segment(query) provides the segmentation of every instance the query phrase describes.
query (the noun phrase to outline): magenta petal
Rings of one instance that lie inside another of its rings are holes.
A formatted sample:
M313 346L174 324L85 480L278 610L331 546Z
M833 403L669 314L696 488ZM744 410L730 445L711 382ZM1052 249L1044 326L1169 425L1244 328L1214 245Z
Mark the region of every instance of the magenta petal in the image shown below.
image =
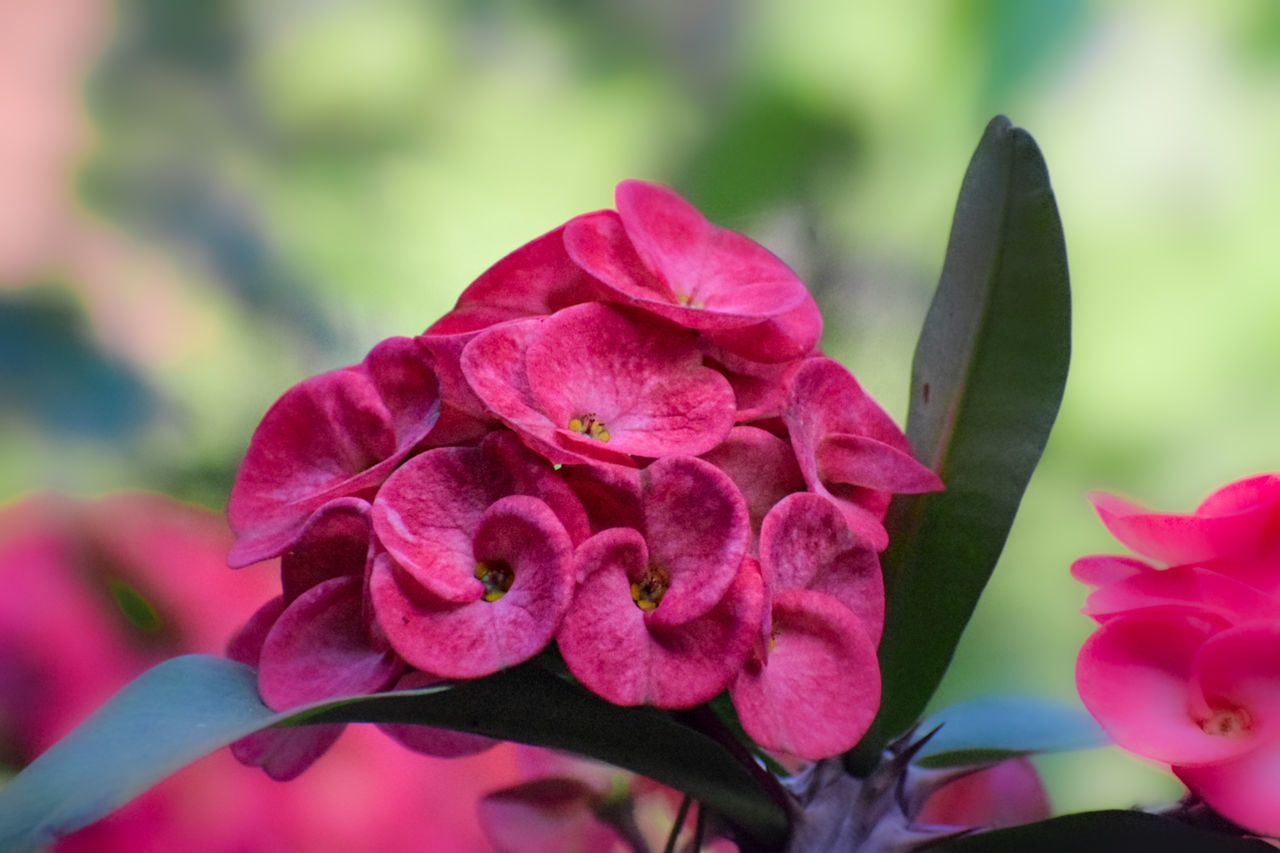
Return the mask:
M575 262L619 296L636 301L660 301L664 303L675 303L676 299L672 290L646 267L627 234L619 215L611 209L579 215L566 224L564 234L566 249Z
M1280 475L1269 473L1254 476L1237 481L1220 488L1207 497L1196 510L1195 514L1201 516L1222 516L1242 512L1248 512L1261 507L1275 508L1280 505Z
M1070 567L1071 576L1081 582L1091 586L1099 587L1108 585L1142 573L1158 571L1154 566L1135 558L1120 555L1098 554L1078 558Z
M281 578L286 602L291 602L307 590L325 581L342 576L364 577L370 555L372 534L368 502L358 498L341 498L325 504L310 517L300 532L297 539L281 557Z
M1222 574L1199 567L1182 566L1163 570L1142 572L1099 588L1088 597L1083 613L1097 619L1133 611L1143 608L1180 605L1203 610L1226 622L1233 623L1267 617L1280 612L1280 602L1256 589Z
M454 328L460 326L452 317L460 313L475 317L483 307L494 317L505 315L503 319L550 314L570 305L593 300L598 296L598 286L570 257L564 246L564 226L560 226L513 251L483 273L462 292L454 310L435 325L433 329L447 322Z
M641 260L687 305L701 305L705 314L724 315L748 318L761 318L782 315L810 297L803 284L785 264L766 249L742 235L710 224L693 206L665 186L630 179L617 185L615 195L619 216ZM723 328L729 320L727 316L717 324L690 327Z
M723 443L701 457L727 473L738 487L746 501L753 530L759 531L762 521L773 507L786 496L804 489L805 483L796 462L793 450L789 442L757 427L735 426Z
M481 595L481 584L474 576L476 556L473 552L473 537L484 513L500 498L515 493L537 497L553 511L574 542L585 539L590 530L582 504L547 461L523 447L513 434L503 431L490 434L478 448L436 448L407 461L382 487L373 505L372 518L378 538L421 589L442 600L466 603Z
M376 488L431 430L439 413L439 398L427 351L409 338L392 338L377 345L362 364L315 376L290 388L268 411L253 436L231 492L228 508L230 522L238 537L227 560L234 566L247 565L280 553L289 546L311 513L333 498L364 496Z
M277 596L261 605L244 626L237 631L228 642L227 657L257 669L263 644L267 635L285 608L285 604L282 596Z
M1016 826L1049 818L1052 812L1045 787L1029 758L1013 758L965 775L947 783L929 796L913 822L916 826L937 826L998 828Z
M1238 714L1238 720L1247 727L1249 740L1274 739L1280 732L1280 620L1274 617L1266 621L1257 621L1222 631L1205 642L1193 664L1193 679L1200 692L1193 695L1193 710L1198 713L1229 712Z
M1103 493L1093 493L1089 496L1107 529L1119 540L1137 553L1171 565L1220 561L1257 561L1271 556L1277 545L1275 520L1280 509L1280 500L1263 489L1265 500L1259 504L1241 508L1238 500L1255 493L1256 486L1241 486L1219 498L1211 497L1205 504L1212 510L1231 510L1220 514L1181 514L1155 513L1124 499Z
M810 298L803 301L789 311L754 325L738 328L713 329L707 333L709 339L725 350L754 361L775 364L785 363L812 355L823 330L823 318L817 305Z
M481 584L474 576L475 558L472 552L472 533L492 499L481 480L472 475L481 460L479 451L472 448L437 448L414 457L389 478L380 491L372 507L373 525L379 540L423 590L444 601L470 602L481 595Z
M543 413L563 439L569 439L581 453L603 450L648 457L706 452L720 442L733 426L736 410L732 387L720 373L703 365L701 353L692 334L662 321L598 304L586 304L561 311L530 341L525 359L529 386ZM589 413L608 427L607 443L566 430L572 419L581 419Z
M643 525L642 493L639 470L619 466L597 465L565 465L558 470L559 476L579 498L590 518L590 531L593 534L612 527L639 527Z
M573 546L562 524L543 502L525 495L513 495L497 501L486 511L475 532L473 567L479 562L508 564L515 577L508 591L494 601L483 600L480 581L471 602L438 601L422 591L414 578L387 559L376 558L370 581L370 591L377 617L394 649L412 666L449 678L474 678L520 663L542 650L555 633L571 597L574 579L571 562Z
M267 636L261 653L259 669L259 689L265 703L274 709L281 710L324 699L375 692L387 686L403 670L403 665L394 655L375 651L369 647L363 621L363 576L334 578L306 591L285 609Z
M1121 747L1141 755L1171 764L1201 764L1226 760L1255 747L1251 737L1224 737L1207 734L1194 714L1192 677L1195 655L1220 625L1184 608L1149 609L1113 618L1103 623L1085 643L1078 657L1076 671L1077 688L1086 707Z
M855 615L836 600L816 591L791 589L777 593L773 605L771 649L766 663L750 661L729 689L745 731L762 747L812 760L828 757L852 748L868 728L880 705L880 674L875 648Z
M829 483L842 483L892 493L925 493L939 490L944 487L939 477L908 453L893 446L867 436L837 433L826 436L819 441L814 452L820 479Z
M750 562L744 560L744 566L718 605L704 616L671 628L650 624L652 640L650 651L652 686L651 704L665 708L685 708L707 701L728 687L743 665L758 634L763 616L764 597L762 580Z
M610 853L619 840L618 835L596 816L595 808L601 796L589 786L576 779L555 777L535 780L490 793L480 800L478 806L480 823L488 839L498 853Z
M574 556L575 574L581 579L557 636L557 644L570 671L591 691L615 704L634 705L649 701L651 695L648 654L650 642L643 612L631 597L630 576L643 573L648 565L648 551L643 537L635 528L617 527L598 533L579 546Z
M406 747L420 753L437 757L448 758L478 754L495 746L499 741L481 735L424 725L392 723L379 723L378 727L385 733ZM394 690L408 690L428 687L441 683L444 679L416 670L411 670L403 675L394 686Z
M650 626L631 594L630 577L644 571L649 559L644 540L636 530L618 527L598 534L579 547L575 560L583 577L558 635L558 645L571 672L589 689L616 704L631 705L646 703L664 707L688 707L707 700L726 687L749 652L762 618L763 588L758 573L748 567L739 573L722 600L707 614L669 629Z
M708 462L690 457L667 457L656 461L643 471L645 535L650 561L665 570L671 583L659 605L646 616L650 626L680 624L707 613L719 602L738 572L748 544L749 521L744 500L730 477Z
M230 749L237 760L246 765L261 767L273 780L287 781L297 777L326 752L346 728L346 724L315 724L289 728L268 728L254 733L231 744Z
M1223 762L1196 766L1173 766L1173 771L1186 785L1221 815L1254 833L1271 837L1280 836L1280 769L1280 740L1272 739L1251 752Z
M837 499L850 525L861 534L868 536L879 551L887 544L887 536L880 524L891 496L890 491L860 485L861 481L873 482L893 480L895 486L905 486L914 491L941 484L930 478L926 466L906 463L911 448L902 432L841 364L826 358L809 358L791 376L788 403L783 415L801 471L811 491ZM901 452L903 456L887 462L883 452L871 453L866 449L873 446L865 438Z
M848 607L860 620L873 645L878 644L884 621L884 583L877 554L872 544L857 536L847 525L843 515L829 499L810 493L796 493L783 499L767 516L761 529L760 552L762 568L767 585L776 593L790 589L809 589L825 593Z

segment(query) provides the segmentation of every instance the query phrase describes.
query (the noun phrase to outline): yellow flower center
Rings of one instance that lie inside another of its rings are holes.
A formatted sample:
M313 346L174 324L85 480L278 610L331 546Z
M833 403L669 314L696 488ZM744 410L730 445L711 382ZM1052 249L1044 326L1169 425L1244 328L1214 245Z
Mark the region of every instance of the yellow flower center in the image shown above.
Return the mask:
M591 437L606 443L610 440L611 435L606 425L596 417L596 413L592 412L572 418L568 423L568 429Z
M679 305L698 309L705 309L705 303L701 300L695 298L692 293L688 293L677 290L674 294Z
M482 596L484 601L493 602L504 596L514 582L514 572L510 565L504 561L477 562L474 575L478 579L482 581L485 590Z
M644 578L637 582L633 582L630 586L632 598L640 609L649 611L657 608L670 585L669 574L659 566L650 566Z

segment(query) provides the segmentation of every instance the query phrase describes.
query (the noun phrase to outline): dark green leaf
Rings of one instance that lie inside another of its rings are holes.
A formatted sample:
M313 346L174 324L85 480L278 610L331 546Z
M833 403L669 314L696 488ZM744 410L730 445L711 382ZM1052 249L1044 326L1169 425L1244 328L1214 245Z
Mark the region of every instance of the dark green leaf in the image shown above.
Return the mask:
M1065 386L1070 350L1070 302L1065 243L1045 164L1033 139L1001 116L991 122L972 159L961 188L943 270L915 353L907 433L919 458L940 473L948 489L943 493L896 497L887 520L892 544L883 556L887 602L886 624L880 652L884 693L878 718L851 760L856 771L921 714L946 668L961 634L1001 552L1023 492L1047 440Z
M1134 851L1157 851L1167 853L1274 853L1274 848L1264 842L1193 827L1160 816L1134 811L1100 811L1068 815L1018 827L977 834L928 847L929 851L945 851L957 853L1020 853L1078 853L1082 851Z
M333 700L278 714L259 701L254 670L226 659L191 654L165 662L136 679L94 715L0 790L0 850L35 849L108 813L175 770L205 754L266 726L324 722L387 721L431 724L578 752L624 767L690 793L763 846L779 845L788 832L786 813L764 793L748 771L713 740L654 709L617 707L535 666L525 665L451 688L431 688Z
M943 767L996 761L1013 756L1033 753L1084 749L1107 745L1108 738L1091 716L1081 708L1067 706L1038 697L1022 696L986 696L958 703L928 717L917 731L924 733L937 730L917 754L916 763L929 767Z

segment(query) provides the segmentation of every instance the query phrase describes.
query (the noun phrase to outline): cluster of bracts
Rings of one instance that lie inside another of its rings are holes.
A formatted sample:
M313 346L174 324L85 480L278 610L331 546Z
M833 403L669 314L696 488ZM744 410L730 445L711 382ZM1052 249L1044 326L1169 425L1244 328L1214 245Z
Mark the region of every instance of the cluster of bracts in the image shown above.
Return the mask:
M1081 650L1077 664L1077 684L1084 704L1122 748L1170 765L1175 774L1215 811L1257 834L1280 837L1280 474L1264 474L1234 482L1214 492L1191 515L1153 512L1117 497L1098 493L1091 497L1110 533L1141 557L1092 554L1073 563L1074 577L1097 588L1089 597L1084 611L1100 624Z
M880 683L876 652L885 614L879 554L889 540L882 522L891 495L940 489L938 476L914 459L902 432L845 368L819 353L822 316L804 284L777 257L740 234L712 225L686 201L662 186L628 180L616 188L617 209L584 214L511 253L466 289L454 309L419 336L381 341L361 364L311 377L288 390L266 414L250 444L230 498L235 567L281 556L282 595L261 608L232 642L231 655L258 667L261 697L277 710L332 697L482 677L527 660L554 643L573 678L611 703L686 709L728 691L745 731L765 749L811 760L835 754L856 744L878 710ZM339 726L261 732L237 745L238 755L283 779L300 772L338 736ZM407 745L435 755L463 754L489 743L477 736L404 725L387 729Z

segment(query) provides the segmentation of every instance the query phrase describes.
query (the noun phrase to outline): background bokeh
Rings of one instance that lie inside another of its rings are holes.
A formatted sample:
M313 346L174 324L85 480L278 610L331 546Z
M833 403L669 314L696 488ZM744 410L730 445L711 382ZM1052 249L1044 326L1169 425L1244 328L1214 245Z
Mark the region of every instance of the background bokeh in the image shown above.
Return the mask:
M610 205L612 184L628 176L669 182L720 223L752 234L796 267L827 313L826 344L897 417L904 415L912 347L939 269L960 176L988 118L1001 111L1035 135L1049 163L1066 232L1075 294L1074 361L1060 418L995 575L938 701L999 689L1041 692L1073 701L1072 662L1090 624L1077 612L1085 594L1065 571L1076 555L1114 548L1083 496L1104 487L1165 508L1186 510L1227 480L1279 466L1280 398L1280 3L1256 1L916 0L887 4L818 0L540 0L518 4L490 0L207 0L198 4L152 0L0 0L0 503L43 487L84 495L141 487L220 509L250 431L280 391L307 375L356 361L383 336L421 332L490 262L578 212ZM1163 774L1110 750L1042 760L1058 811L1168 800L1180 789Z

